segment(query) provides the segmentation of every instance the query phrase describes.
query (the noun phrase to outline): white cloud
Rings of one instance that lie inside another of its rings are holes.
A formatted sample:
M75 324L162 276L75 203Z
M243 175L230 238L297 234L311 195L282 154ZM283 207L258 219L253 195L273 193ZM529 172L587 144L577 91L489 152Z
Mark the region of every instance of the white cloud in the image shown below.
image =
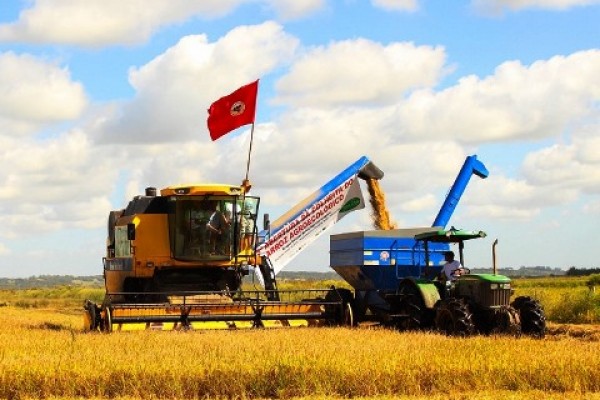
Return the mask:
M118 0L88 0L84 2L55 0L35 0L32 7L22 11L17 22L0 25L0 40L40 43L63 43L90 46L98 46L114 44L131 44L144 42L157 30L164 26L185 21L195 15L210 17L221 16L245 1L241 0L153 0L151 6L144 0L129 0L125 2Z
M11 250L6 246L2 243L0 243L0 255L2 255L2 256L11 254Z
M323 8L324 0L152 0L150 7L147 0L90 0L82 1L44 0L34 0L32 6L22 11L17 21L6 24L0 24L0 42L59 43L95 47L119 44L137 44L145 42L157 31L166 26L181 23L194 17L213 18L228 14L243 4L263 3L266 7L274 10L283 19L300 18Z
M592 215L600 215L600 200L593 200L584 205L583 211L585 214Z
M600 0L471 0L472 5L477 9L486 13L496 14L501 12L506 9L516 11L531 8L555 10L566 10L574 7L583 6L588 6L596 4L600 4Z
M313 13L323 8L327 0L267 0L266 3L275 10L276 14L283 20L288 20L301 18Z
M355 39L331 43L325 47L318 47L310 49L291 67L290 72L279 80L276 86L279 93L278 102L314 107L360 104L388 104L399 101L409 89L434 86L444 73L445 52L442 47L416 46L411 43L392 43L386 46L366 39Z
M0 53L0 134L16 136L33 132L45 124L78 118L87 106L87 99L83 87L80 83L72 81L68 69L62 68L55 63L39 59L27 54L19 55L12 52Z
M600 162L596 161L582 160L578 159L578 151L580 147L586 148L585 141L577 144L563 145L557 144L528 154L523 163L523 173L531 183L541 186L561 188L558 190L564 190L568 188L578 189L584 192L600 194ZM595 145L597 149L598 143L597 139L596 143L590 144L590 148Z
M31 140L14 141L10 147L4 147L0 153L0 164L4 166L0 173L0 223L3 227L0 237L17 237L35 232L46 232L68 227L97 227L103 225L106 213L111 208L108 199L111 193L113 183L119 171L117 158L108 159L101 151L94 150L85 134L79 131L73 131L54 138L41 141Z
M584 118L596 112L597 103L600 98L600 82L597 78L597 72L600 68L600 50L588 50L565 56L556 56L548 60L536 62L527 67L516 61L506 62L496 68L494 75L481 79L475 76L462 77L457 84L439 92L429 89L417 90L402 104L398 106L397 123L402 129L403 133L413 137L448 137L467 143L477 143L518 139L534 139L545 138L559 135L571 121Z
M134 100L122 106L119 112L102 120L98 125L98 140L104 143L113 142L145 143L182 141L197 137L206 131L206 111L212 102L242 85L260 78L290 59L297 45L297 39L284 32L281 26L273 22L266 22L260 25L237 27L215 42L210 44L204 35L185 36L174 46L142 67L130 69L129 80L137 92Z
M371 0L371 3L376 7L382 8L382 9L390 11L416 11L419 7L418 0Z

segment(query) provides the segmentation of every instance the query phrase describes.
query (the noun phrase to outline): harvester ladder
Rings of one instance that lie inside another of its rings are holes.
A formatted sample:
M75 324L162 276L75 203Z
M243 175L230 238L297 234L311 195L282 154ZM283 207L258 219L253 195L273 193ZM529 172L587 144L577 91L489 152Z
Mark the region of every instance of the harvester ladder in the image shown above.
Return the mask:
M265 288L268 300L273 301L280 301L275 274L273 266L268 257L262 257L262 262L259 267L264 279Z

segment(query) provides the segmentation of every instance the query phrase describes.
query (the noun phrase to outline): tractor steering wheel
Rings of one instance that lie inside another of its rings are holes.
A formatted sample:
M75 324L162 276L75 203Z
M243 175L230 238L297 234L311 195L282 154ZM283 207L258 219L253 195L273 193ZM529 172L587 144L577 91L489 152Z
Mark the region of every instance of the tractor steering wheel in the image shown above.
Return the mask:
M452 271L452 276L453 276L457 277L462 275L466 275L470 274L470 269L469 269L465 267L461 267L463 268L454 269L456 270Z

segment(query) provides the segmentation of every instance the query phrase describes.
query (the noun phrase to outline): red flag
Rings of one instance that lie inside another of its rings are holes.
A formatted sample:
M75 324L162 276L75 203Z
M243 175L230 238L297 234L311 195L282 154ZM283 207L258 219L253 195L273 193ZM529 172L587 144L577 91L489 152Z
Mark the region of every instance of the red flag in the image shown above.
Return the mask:
M254 123L255 115L258 86L258 79L256 81L241 87L232 93L223 97L211 104L208 110L208 116L207 123L211 138L213 141L235 129L248 124Z

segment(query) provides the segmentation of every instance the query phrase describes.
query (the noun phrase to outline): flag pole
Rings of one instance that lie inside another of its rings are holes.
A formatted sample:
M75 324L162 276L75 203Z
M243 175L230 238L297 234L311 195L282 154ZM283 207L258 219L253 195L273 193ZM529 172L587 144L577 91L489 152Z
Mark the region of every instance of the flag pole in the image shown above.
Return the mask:
M255 125L256 115L257 104L255 104L253 112L254 112L252 119L249 148L248 152L248 156L246 170L245 178L243 181L242 185L244 188L244 196L245 198L245 193L249 191L252 186L249 179L249 171L251 158L251 154L253 142L253 138ZM257 102L258 90L258 79L257 82L257 90L256 97L255 101Z
M253 140L253 136L255 124L254 121L251 126L250 139L248 155L246 171L244 182L249 184L249 171L250 165L251 155Z

